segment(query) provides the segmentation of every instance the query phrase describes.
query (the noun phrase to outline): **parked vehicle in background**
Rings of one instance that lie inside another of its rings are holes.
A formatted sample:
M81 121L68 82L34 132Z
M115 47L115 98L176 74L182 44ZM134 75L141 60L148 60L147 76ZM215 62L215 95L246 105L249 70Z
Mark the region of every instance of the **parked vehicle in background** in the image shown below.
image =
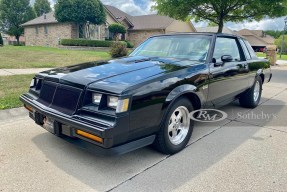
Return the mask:
M127 57L109 61L92 62L45 71L36 75L32 81L29 92L21 96L21 100L29 111L30 117L38 124L54 134L68 141L95 152L107 154L121 154L152 144L160 151L167 154L173 154L182 150L187 144L192 134L193 128L193 121L188 114L202 108L216 108L238 99L243 107L253 108L258 105L261 97L263 83L267 83L272 77L269 61L258 59L250 44L244 39L238 36L226 34L206 33L189 33L154 36L148 39L137 48Z

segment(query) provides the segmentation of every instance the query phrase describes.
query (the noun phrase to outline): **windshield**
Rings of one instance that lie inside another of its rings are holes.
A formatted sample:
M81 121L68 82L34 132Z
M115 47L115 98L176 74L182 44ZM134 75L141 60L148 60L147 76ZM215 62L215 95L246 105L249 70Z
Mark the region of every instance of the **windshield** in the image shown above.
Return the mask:
M165 36L153 37L147 40L131 53L130 56L138 56L159 57L176 58L181 59L185 59L197 61L204 61L206 60L211 41L212 37L211 36L197 35L179 35L175 36Z

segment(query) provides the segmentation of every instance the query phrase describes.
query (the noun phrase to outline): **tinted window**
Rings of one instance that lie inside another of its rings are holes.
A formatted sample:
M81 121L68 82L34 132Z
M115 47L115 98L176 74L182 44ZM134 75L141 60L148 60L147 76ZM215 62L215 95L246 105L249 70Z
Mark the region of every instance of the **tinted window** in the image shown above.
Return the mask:
M238 40L240 41L242 47L247 60L251 60L251 57L247 47L246 46L243 40L242 39Z
M232 38L230 38L218 37L216 41L215 50L214 49L214 54L213 58L214 58L218 61L220 61L222 56L225 55L230 55L233 57L233 61L241 61L241 58L239 49L237 44L236 39Z
M248 41L244 40L245 43L248 49L252 59L257 59L256 53L254 51L252 47L249 43Z

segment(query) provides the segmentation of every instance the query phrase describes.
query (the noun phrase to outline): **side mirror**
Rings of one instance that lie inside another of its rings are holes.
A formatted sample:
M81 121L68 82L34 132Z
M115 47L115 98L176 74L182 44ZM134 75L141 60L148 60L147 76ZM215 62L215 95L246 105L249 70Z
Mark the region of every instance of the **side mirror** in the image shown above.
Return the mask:
M223 55L221 58L222 62L232 62L233 61L233 57L230 55Z

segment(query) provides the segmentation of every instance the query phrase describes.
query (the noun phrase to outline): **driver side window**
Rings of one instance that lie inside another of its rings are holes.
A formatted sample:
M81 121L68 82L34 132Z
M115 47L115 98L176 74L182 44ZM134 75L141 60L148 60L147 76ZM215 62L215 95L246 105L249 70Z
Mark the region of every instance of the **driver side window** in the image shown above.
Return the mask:
M216 46L215 44L214 54L213 58L215 58L217 62L221 62L221 57L224 55L228 55L232 56L234 62L235 61L241 61L241 58L239 49L237 44L236 39L232 38L218 37L216 40Z

